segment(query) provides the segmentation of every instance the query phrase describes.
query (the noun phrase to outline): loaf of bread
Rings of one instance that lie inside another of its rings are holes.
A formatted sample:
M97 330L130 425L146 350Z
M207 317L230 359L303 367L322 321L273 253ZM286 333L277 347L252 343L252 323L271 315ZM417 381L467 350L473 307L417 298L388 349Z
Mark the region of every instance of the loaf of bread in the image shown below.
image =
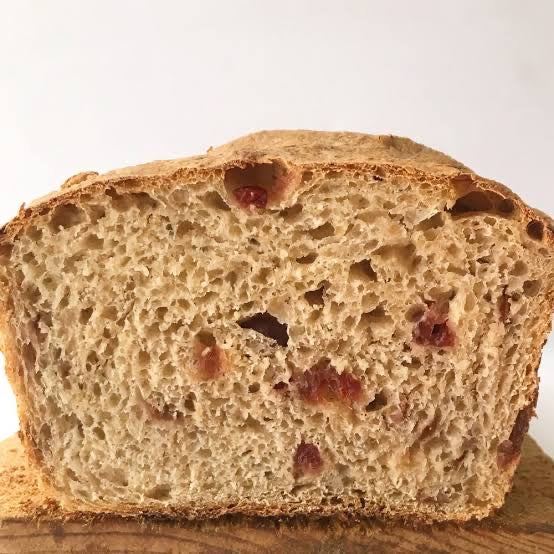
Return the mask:
M70 504L74 498L112 513L155 513L200 518L236 512L258 515L346 513L424 521L481 519L503 503L519 458L521 445L536 403L541 349L550 328L554 289L553 224L547 216L527 206L504 186L483 178L447 156L403 138L346 133L274 131L256 133L194 158L156 162L103 174L82 173L66 181L61 190L26 207L0 231L0 325L8 375L17 397L22 439L46 486L53 487Z

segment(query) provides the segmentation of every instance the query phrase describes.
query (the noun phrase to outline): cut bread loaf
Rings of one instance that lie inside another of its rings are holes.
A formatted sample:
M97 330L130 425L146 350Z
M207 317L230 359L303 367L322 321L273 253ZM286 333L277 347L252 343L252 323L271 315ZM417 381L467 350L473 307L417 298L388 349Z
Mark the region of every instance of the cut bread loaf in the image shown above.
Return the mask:
M537 397L540 353L550 327L554 288L553 231L551 219L528 207L506 187L478 176L449 157L402 138L361 134L275 131L254 134L194 158L153 163L100 175L85 172L68 180L59 191L23 209L0 233L0 317L7 371L17 397L23 441L48 487L54 487L70 504L72 497L116 513L151 512L199 518L234 512L263 515L350 513L427 520L482 518L504 502Z

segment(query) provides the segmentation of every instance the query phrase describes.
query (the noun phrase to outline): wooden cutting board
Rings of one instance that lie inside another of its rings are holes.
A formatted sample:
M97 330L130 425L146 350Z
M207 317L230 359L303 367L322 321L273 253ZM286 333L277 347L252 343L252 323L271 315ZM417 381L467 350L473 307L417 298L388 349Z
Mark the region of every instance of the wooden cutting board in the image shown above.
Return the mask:
M0 553L139 553L303 553L422 552L429 553L450 552L475 554L479 552L554 553L554 461L547 457L530 437L524 443L522 460L515 479L513 490L508 497L505 506L495 515L485 521L462 525L444 524L416 527L365 520L359 521L332 519L271 519L231 517L204 523L106 517L62 510L55 498L48 497L39 491L34 473L27 467L18 438L14 436L0 444Z

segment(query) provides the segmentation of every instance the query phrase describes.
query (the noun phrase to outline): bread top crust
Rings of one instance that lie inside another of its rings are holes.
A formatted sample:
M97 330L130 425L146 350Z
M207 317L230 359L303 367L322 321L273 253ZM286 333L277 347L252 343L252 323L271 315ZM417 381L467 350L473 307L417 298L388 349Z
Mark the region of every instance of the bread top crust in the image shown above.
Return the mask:
M65 181L60 189L21 207L18 215L0 229L0 244L12 238L37 214L43 214L56 206L90 193L102 191L112 185L130 188L161 185L179 179L199 180L221 177L224 171L231 167L244 167L252 164L276 162L298 177L295 187L301 186L300 172L310 170L373 171L383 168L388 173L409 176L421 180L429 179L451 188L456 197L474 190L491 191L513 201L520 210L520 220L540 220L545 226L547 243L554 246L554 222L548 215L525 204L522 199L504 185L481 177L465 166L447 155L406 138L389 135L370 135L361 133L300 130L274 130L252 133L216 148L210 148L206 154L171 160L162 160L113 170L101 175L92 171L78 173Z

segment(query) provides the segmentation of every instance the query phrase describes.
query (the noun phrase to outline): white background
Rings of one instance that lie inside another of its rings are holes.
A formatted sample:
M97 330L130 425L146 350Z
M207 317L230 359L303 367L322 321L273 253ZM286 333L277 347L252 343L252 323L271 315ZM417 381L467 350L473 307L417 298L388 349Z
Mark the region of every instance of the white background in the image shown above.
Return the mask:
M81 170L104 171L114 167L198 153L249 131L271 128L304 128L402 134L451 154L481 174L505 182L531 204L554 214L552 164L554 148L554 2L547 0L326 1L322 0L226 1L24 1L0 0L0 221L13 217L21 203L59 186L69 176ZM554 409L548 399L554 397L553 342L545 351L541 369L542 385L537 418L532 425L532 435L554 456ZM0 371L0 439L17 430L14 399Z

